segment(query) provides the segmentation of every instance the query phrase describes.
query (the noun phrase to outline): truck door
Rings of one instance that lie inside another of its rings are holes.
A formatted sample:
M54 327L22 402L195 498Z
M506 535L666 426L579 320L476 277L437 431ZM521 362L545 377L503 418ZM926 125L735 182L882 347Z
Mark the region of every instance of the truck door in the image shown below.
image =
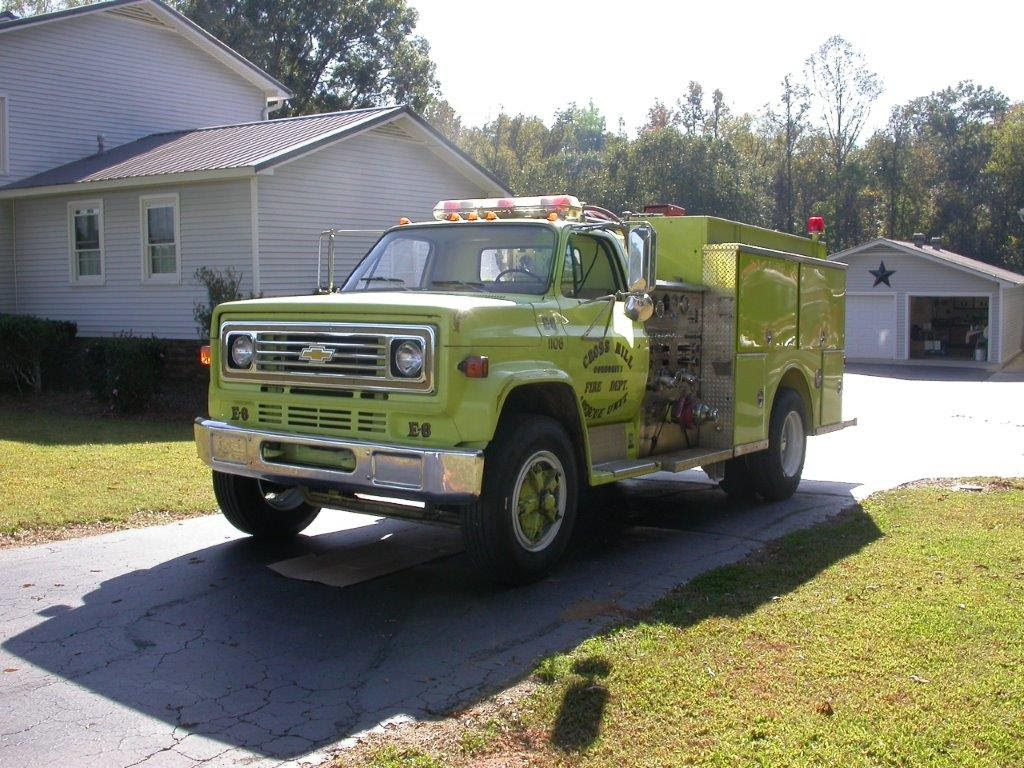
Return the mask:
M588 426L625 421L632 417L642 400L647 377L649 352L647 338L642 324L626 317L624 300L604 298L625 290L625 275L613 240L607 235L596 233L570 233L563 257L559 302L565 322L567 367L575 382Z

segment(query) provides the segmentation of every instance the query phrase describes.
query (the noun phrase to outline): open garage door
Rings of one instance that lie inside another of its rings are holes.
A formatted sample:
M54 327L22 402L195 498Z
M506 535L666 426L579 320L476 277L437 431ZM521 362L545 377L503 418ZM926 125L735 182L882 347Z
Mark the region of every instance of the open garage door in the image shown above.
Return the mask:
M909 324L910 332L909 355L911 359L942 359L988 361L989 296L909 296Z
M894 294L880 295L846 295L846 339L845 348L848 358L893 360L896 355L896 298Z

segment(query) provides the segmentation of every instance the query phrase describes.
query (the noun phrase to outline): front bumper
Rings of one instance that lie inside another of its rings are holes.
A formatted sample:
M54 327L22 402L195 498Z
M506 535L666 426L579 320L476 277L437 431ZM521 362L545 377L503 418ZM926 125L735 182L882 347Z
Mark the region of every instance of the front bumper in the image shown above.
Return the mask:
M194 428L199 458L216 471L251 477L284 484L386 495L437 502L469 502L480 496L485 456L479 451L431 450L248 429L209 419L196 418ZM280 455L282 446L300 446L350 456L355 466L350 470L292 463L273 458L274 454Z

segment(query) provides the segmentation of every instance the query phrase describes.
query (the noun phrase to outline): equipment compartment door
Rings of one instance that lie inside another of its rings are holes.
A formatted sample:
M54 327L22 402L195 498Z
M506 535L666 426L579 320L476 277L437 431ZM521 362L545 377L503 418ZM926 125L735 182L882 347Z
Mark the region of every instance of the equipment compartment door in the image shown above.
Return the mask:
M842 420L842 388L844 364L843 359L844 354L843 350L823 352L823 380L821 404L821 422L823 426L833 424Z
M735 378L735 400L734 445L741 445L765 439L766 410L765 405L766 354L743 354L736 357Z

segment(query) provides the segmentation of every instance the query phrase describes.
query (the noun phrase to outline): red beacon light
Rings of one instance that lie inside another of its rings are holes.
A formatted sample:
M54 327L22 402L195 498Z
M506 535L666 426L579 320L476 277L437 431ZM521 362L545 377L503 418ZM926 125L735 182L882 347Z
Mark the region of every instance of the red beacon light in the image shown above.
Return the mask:
M817 216L808 218L807 223L807 230L811 237L815 240L823 234L825 230L825 222L823 217Z

